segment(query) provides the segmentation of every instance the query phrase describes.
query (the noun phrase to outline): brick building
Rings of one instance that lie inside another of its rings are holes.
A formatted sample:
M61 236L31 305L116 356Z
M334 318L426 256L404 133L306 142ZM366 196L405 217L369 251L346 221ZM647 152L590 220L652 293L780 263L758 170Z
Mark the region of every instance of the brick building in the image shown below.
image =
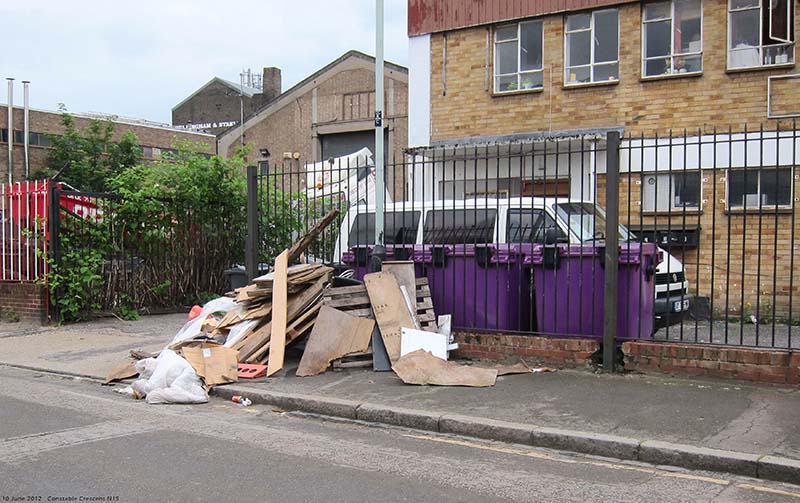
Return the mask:
M59 135L62 131L61 112L29 109L29 135L28 166L26 171L24 144L24 108L15 106L13 110L13 144L9 144L8 105L0 105L0 171L4 181L21 181L26 179L28 173L33 173L44 167L51 149L49 134ZM156 159L162 151L171 149L174 138L185 139L204 146L204 153L216 154L216 143L214 135L177 129L168 125L136 119L131 119L108 115L73 113L78 129L82 130L86 128L92 119L109 120L115 124L114 141L127 131L135 133L142 148L143 160ZM8 149L11 148L13 165L10 171Z
M605 132L621 131L620 220L639 232L670 246L670 252L685 264L692 291L733 312L767 305L775 316L785 315L800 297L800 285L792 278L800 269L795 257L797 167L800 137L791 119L800 116L800 83L796 68L795 42L798 13L793 0L672 0L653 2L547 0L514 2L489 1L478 4L461 0L409 0L409 144L442 154L458 146L498 145L506 160L478 162L454 175L472 181L499 175L508 179L503 187L486 182L484 191L531 196L530 187L550 188L550 195L605 201ZM536 139L551 138L535 165L526 167L525 157L534 153ZM592 137L590 149L583 142Z
M172 108L172 125L194 130L207 132L217 135L221 134L231 127L240 124L242 115L247 117L281 94L281 70L273 67L264 67L262 78L251 84L256 87L238 84L218 77L213 78Z
M374 58L357 51L349 51L280 95L247 118L244 125L244 142L251 147L250 158L265 161L260 155L262 148L270 152L270 162L281 162L285 154L299 160L300 165L353 153L366 146L374 153L374 113L375 107ZM384 69L385 79L385 149L387 157L400 156L407 145L407 116L408 76L406 68L387 62ZM241 142L241 128L233 127L219 136L219 151L224 155L231 155Z

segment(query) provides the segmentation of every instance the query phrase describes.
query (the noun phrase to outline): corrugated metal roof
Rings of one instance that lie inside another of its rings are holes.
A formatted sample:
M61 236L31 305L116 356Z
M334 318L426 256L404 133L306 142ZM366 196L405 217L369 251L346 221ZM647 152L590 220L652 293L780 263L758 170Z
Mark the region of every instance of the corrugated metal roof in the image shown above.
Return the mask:
M629 0L408 0L408 35L412 36L445 31L517 19L569 11L574 11L627 3L633 3Z

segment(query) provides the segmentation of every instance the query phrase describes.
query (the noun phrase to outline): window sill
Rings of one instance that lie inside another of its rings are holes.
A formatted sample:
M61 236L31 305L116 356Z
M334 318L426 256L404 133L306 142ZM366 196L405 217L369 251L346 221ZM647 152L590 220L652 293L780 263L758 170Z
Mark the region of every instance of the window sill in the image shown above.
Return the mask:
M526 94L543 93L543 87L537 87L539 88L525 89L512 91L498 92L492 92L491 96L494 98L510 96L524 95Z
M685 209L682 208L678 209L674 209L670 211L666 210L642 210L641 215L651 217L661 217L680 218L684 216L697 216L703 214L703 210L696 208L687 208Z
M773 214L778 213L785 214L794 212L792 206L763 206L760 208L728 208L725 210L725 214L732 215L761 214Z
M726 69L726 73L730 74L734 74L747 72L760 71L767 71L771 70L780 69L795 68L795 61L790 63L786 63L767 65L755 66L751 67L729 68Z
M562 89L579 89L597 87L614 86L619 84L619 79L614 80L602 81L595 82L581 83L567 83L563 84Z
M645 82L665 80L687 78L697 78L703 76L703 71L699 71L695 72L675 73L668 74L649 76L640 76L640 82Z

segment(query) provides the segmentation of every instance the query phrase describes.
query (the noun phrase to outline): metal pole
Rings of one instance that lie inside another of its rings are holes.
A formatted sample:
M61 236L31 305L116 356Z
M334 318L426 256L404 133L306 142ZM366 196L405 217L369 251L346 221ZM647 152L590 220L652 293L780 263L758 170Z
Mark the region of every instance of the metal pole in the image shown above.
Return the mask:
M384 0L376 0L376 38L375 43L376 47L375 70L375 158L376 180L375 203L376 207L375 216L375 245L381 252L384 244L384 216L385 194L384 151L383 109L384 104Z
M245 133L244 132L244 110L243 91L244 71L240 75L240 143L243 147L245 143L244 138Z
M245 250L245 264L248 281L252 281L257 275L258 239L258 191L257 166L247 166L247 232Z
M618 297L619 213L619 176L620 162L619 158L620 140L620 132L608 132L607 136L606 175L606 218L605 241L605 287L604 291L605 303L603 343L603 369L608 372L614 372L615 340L617 327Z
M13 102L13 78L7 78L8 84L8 126L7 130L8 150L8 183L12 184L13 162Z
M24 142L24 168L25 178L28 179L30 173L29 156L29 140L30 132L29 109L29 87L30 81L23 80L24 92L24 136L23 140Z

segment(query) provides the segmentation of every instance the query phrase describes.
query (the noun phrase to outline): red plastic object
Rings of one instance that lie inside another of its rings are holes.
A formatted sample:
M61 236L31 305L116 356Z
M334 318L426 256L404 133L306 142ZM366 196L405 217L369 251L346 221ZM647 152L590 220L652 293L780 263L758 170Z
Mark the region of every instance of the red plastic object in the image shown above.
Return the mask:
M198 305L194 305L191 309L189 313L188 318L190 321L196 318L200 315L202 311L202 307Z
M267 365L251 364L247 364L240 363L238 366L238 378L254 378L265 377L267 369Z

